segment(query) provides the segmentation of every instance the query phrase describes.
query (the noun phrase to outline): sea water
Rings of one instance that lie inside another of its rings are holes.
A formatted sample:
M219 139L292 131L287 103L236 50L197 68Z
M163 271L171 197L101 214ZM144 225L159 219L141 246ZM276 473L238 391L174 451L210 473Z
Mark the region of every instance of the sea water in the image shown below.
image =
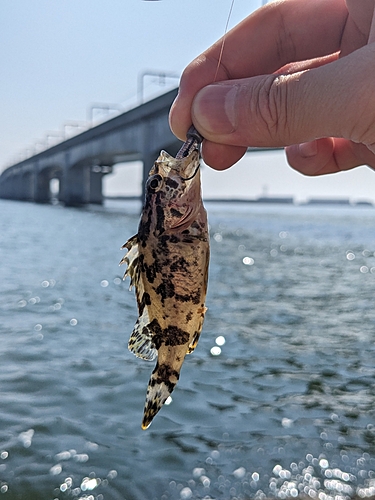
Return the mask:
M324 500L375 495L375 210L367 208L330 208L243 204L207 204L211 239L211 258L206 320L198 347L186 360L170 404L164 406L147 431L140 430L146 389L153 364L137 359L127 349L127 342L137 316L136 301L118 263L124 254L119 247L136 232L140 206L133 202L77 209L0 200L0 495L7 499L86 499L90 500L135 499L146 500L282 498L304 495Z

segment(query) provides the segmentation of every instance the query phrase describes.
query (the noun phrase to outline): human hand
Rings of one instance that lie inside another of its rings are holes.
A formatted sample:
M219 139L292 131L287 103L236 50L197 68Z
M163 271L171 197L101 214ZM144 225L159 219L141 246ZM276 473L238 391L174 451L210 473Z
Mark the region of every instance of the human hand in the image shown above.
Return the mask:
M207 164L218 170L227 169L244 155L248 146L269 147L286 146L288 160L292 167L307 175L317 175L346 170L366 164L375 169L375 0L285 0L266 5L248 17L226 35L222 58L217 70L219 56L222 44L220 40L191 63L185 70L181 78L179 94L170 111L170 125L176 136L183 140L191 122L203 136L202 155ZM213 83L216 70L217 82Z

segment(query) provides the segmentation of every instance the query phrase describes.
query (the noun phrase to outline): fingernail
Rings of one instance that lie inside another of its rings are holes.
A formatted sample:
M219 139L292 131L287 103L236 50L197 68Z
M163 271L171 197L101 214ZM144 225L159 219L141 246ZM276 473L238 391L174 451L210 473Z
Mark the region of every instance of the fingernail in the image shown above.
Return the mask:
M317 142L316 140L312 141L299 144L299 152L302 157L307 158L312 157L316 155L318 151Z
M196 125L204 131L214 135L218 135L229 134L236 130L237 124L236 101L238 86L218 84L208 86L199 91L193 102L192 110L193 120Z

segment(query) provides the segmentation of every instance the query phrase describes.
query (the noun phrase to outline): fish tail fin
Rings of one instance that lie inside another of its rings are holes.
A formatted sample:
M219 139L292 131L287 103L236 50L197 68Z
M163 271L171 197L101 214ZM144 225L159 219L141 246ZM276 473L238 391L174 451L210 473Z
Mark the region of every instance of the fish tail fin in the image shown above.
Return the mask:
M159 411L172 392L179 379L179 372L178 372L165 364L161 365L157 364L151 376L148 387L147 392L143 418L142 425L142 429L147 429L155 416Z

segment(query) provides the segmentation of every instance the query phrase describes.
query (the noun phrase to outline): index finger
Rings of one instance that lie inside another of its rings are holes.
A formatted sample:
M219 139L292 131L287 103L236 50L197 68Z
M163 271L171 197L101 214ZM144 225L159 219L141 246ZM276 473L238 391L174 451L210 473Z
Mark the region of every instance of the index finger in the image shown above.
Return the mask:
M190 63L181 76L179 94L170 112L170 127L177 137L184 141L186 132L192 122L190 111L194 97L198 91L207 85L213 83L216 74L216 81L242 78L272 73L288 63L319 57L338 51L348 14L344 0L285 0L281 2L267 4L246 18L225 35L224 45L221 61L220 54L222 49L223 39L221 39Z

